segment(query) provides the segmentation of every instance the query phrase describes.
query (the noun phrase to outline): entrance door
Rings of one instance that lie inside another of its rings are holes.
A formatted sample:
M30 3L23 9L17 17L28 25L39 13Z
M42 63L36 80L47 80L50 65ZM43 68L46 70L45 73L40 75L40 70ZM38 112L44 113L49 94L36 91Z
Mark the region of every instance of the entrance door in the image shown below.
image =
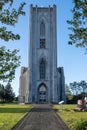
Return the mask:
M44 85L40 85L42 86L39 88L39 102L42 103L46 103L47 101L47 90L45 86Z

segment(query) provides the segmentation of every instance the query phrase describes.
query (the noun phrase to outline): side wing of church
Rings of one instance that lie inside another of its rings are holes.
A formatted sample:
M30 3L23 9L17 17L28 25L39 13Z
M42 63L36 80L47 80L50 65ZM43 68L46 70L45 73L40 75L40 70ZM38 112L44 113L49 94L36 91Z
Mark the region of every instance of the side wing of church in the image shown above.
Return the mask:
M39 6L33 7L33 5L30 5L29 24L29 54L28 58L29 64L27 68L23 67L21 69L20 81L19 94L19 102L22 103L57 103L62 100L66 101L65 100L65 80L63 67L61 67L57 68L57 34L56 11L56 5L53 5L53 7L37 7Z

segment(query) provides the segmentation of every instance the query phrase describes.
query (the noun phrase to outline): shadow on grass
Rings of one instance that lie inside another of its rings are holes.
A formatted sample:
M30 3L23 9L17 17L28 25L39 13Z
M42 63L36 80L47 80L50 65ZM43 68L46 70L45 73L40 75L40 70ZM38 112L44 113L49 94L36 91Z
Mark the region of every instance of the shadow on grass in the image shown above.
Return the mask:
M30 110L30 108L0 108L0 113L20 113L29 112Z
M0 113L22 113L29 112L31 110L33 112L49 112L54 110L55 109L49 108L32 108L34 109L30 108L20 108L22 107L18 108L6 108L2 107L1 109L0 107ZM55 111L58 111L56 108Z

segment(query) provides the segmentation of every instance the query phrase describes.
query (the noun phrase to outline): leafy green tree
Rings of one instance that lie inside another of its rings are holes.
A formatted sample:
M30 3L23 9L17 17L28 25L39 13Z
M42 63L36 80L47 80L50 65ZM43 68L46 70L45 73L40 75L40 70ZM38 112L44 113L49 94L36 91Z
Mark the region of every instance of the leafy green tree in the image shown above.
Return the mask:
M0 84L0 100L2 103L5 99L5 90L4 85Z
M78 95L80 93L81 89L81 87L80 87L78 82L74 81L73 83L70 83L70 88L73 94L74 95Z
M72 45L73 44L77 46L75 47L85 47L83 48L87 49L87 0L73 0L73 6L74 4L72 11L73 16L72 19L67 21L68 22L70 26L69 29L71 30L71 34L69 34L70 41L68 43Z
M75 95L78 95L78 83L77 82L73 82L73 86L75 91Z
M72 103L73 97L70 87L70 85L69 87L66 83L65 87L66 99L66 103L69 103L67 104Z
M15 70L20 64L20 60L19 62L20 56L17 56L18 49L17 51L16 49L12 51L8 50L10 49L6 50L5 47L1 47L0 50L0 80L4 81L5 83L5 81L8 82L12 81L14 79L15 75Z
M10 83L9 83L5 86L1 84L0 85L0 101L3 102L12 102L15 98L15 93L14 93Z
M70 88L66 83L65 88L66 97L68 95L71 95L71 91Z
M80 81L79 85L81 88L83 93L86 93L87 88L87 84L86 81L82 80L83 81Z
M14 5L14 0L1 0L0 3L0 21L2 24L2 26L0 28L0 38L6 41L9 41L10 39L13 40L19 40L20 39L20 35L19 34L15 34L11 31L8 31L7 28L9 26L13 26L14 28L14 26L18 21L19 16L21 15L25 15L25 11L24 13L23 8L25 4L26 3L21 3L18 9L12 8L13 3Z
M5 101L8 102L12 102L15 98L15 93L14 93L10 83L8 83L5 87Z
M73 87L73 83L71 83L69 84L72 94L74 95L75 88Z
M18 21L19 16L21 15L25 15L25 11L24 13L23 8L25 4L26 3L21 3L19 7L17 8L19 9L14 8L13 6L15 1L13 0L0 0L0 26L1 24L0 29L0 39L5 41L14 40L18 40L20 39L20 35L19 34L15 34L10 30L8 30L9 25L10 26L14 27ZM20 64L20 57L17 55L18 51L17 49L16 51L16 49L12 51L9 48L8 50L3 46L1 47L0 48L0 80L4 81L2 82L6 81L7 82L12 81L13 78L14 80L15 74L15 70Z

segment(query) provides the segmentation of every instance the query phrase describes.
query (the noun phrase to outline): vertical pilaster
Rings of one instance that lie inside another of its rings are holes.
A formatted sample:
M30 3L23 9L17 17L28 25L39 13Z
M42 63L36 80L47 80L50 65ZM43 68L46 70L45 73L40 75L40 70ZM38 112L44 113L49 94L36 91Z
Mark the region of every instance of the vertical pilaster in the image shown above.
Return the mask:
M48 13L48 17L49 15L48 21L47 25L48 23L48 44L49 42L48 46L49 50L48 58L49 56L48 61L48 67L49 65L48 70L48 80L50 80L51 76L50 77L51 73L51 66L50 68L51 64L50 65L51 61L51 50L50 52L51 48L51 38L50 31L51 27L50 29L51 25L51 21L50 16L51 13L50 10L50 6L49 4ZM48 85L49 86L48 89L48 101L50 104L51 98L51 82L49 82ZM47 43L46 42L46 44L47 44Z
M54 103L57 97L57 41L56 28L56 5L53 5L53 101Z
M32 43L32 37L33 39L32 34L32 28L33 30L32 25L32 21L33 23L32 19L33 15L32 17L33 13L33 7L31 3L30 7L29 11L30 9L29 16L29 52L28 50L29 54L28 58L29 64L29 70L30 68L29 77L29 94L30 92L29 97L29 102L32 102L32 88L31 90L32 84L32 52L33 48Z
M36 4L36 8L34 9L36 9L35 14L35 34L37 35L36 35L35 36L36 41L35 39L36 43L35 44L35 71L34 69L35 73L35 76L38 72L37 59L37 48L38 40L38 34L37 33L38 33L38 18L37 20L38 16L38 6ZM37 81L36 83L37 79L37 75L35 78L34 92L35 98L36 103L37 101L37 90L36 85L37 87Z

